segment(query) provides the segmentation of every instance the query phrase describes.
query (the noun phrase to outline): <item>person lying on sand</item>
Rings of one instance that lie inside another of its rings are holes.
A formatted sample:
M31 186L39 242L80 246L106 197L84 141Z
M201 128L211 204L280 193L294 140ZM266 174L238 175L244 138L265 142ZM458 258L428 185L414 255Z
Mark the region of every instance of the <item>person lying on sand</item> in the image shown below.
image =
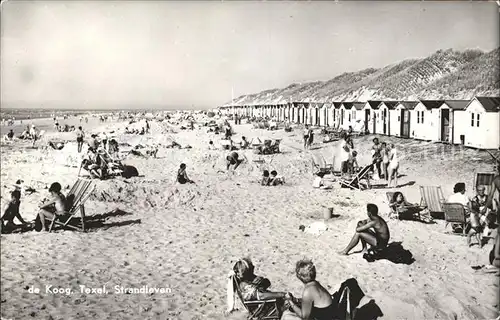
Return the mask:
M273 186L282 185L285 183L284 178L282 177L278 177L277 171L273 170L270 174L269 185Z
M235 263L233 270L234 276L236 279L242 297L244 301L267 300L271 300L278 299L279 308L284 309L284 300L286 293L284 292L272 292L267 289L271 286L271 282L266 278L254 275L254 266L250 259L244 258ZM269 314L274 306L270 304L263 308L264 310L258 311L258 314L254 315L256 319L260 319L259 315L261 316Z
M287 293L285 297L286 301L289 303L291 311L288 310L283 313L282 320L308 319L321 320L332 320L336 312L336 307L332 298L328 290L321 285L316 279L316 268L311 260L304 259L296 262L296 277L304 284L304 288L301 300L295 299L291 293Z
M233 170L235 170L243 161L243 159L239 159L239 156L237 152L231 152L226 158L226 169L229 170L230 166L233 165Z
M1 225L1 230L5 230L4 228L12 229L17 226L14 222L14 218L17 218L23 225L28 223L20 216L20 202L21 194L20 190L15 190L10 193L11 198L9 202L5 205L1 219L0 217ZM6 223L4 226L4 221Z
M368 203L367 208L368 220L359 221L357 225L356 232L348 245L340 254L344 255L348 255L350 250L351 250L357 245L360 240L363 248L362 253L367 253L367 243L378 250L384 249L387 246L390 236L389 230L386 221L378 215L378 207L374 204ZM373 231L369 230L373 228Z
M55 182L50 185L49 191L51 198L47 201L43 201L41 205L39 206L40 210L38 214L39 215L42 227L42 230L47 230L45 223L45 219L53 219L54 215L59 216L64 216L68 215L65 196L61 192L62 187L59 182Z
M176 181L180 183L180 184L193 183L195 182L191 180L190 180L187 175L186 170L186 164L182 163L181 164L177 174Z
M426 208L427 207L422 207L416 204L409 203L401 192L394 192L393 196L389 205L389 207L393 209L395 213L400 214L398 215L412 217L413 215L418 213Z

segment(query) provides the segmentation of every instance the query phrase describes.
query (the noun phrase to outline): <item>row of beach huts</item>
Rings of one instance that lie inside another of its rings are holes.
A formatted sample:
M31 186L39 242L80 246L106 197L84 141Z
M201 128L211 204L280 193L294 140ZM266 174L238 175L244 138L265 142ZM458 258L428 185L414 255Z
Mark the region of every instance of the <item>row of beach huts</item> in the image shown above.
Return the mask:
M238 105L226 105L218 108L222 114L252 117L267 117L292 123L347 129L351 126L355 131L431 141L459 144L470 147L482 149L500 149L500 97L475 97L470 100L434 100L400 101L335 102L331 103L305 102L296 102L272 104Z

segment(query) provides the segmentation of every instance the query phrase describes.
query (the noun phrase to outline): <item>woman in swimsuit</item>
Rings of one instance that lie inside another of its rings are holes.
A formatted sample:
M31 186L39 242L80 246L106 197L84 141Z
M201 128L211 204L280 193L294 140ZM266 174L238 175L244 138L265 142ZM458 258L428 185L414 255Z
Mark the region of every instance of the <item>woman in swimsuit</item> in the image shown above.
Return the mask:
M316 270L312 261L304 259L297 262L296 265L296 277L304 283L304 289L301 301L295 299L289 292L285 297L290 305L290 307L293 312L287 310L283 315L282 320L293 320L297 319L308 320L333 320L335 316L335 305L330 294L319 282L315 280L316 276Z
M189 182L190 183L194 183L194 181L190 180L187 175L186 170L186 164L182 163L180 166L180 168L178 171L176 180L181 184L185 184Z

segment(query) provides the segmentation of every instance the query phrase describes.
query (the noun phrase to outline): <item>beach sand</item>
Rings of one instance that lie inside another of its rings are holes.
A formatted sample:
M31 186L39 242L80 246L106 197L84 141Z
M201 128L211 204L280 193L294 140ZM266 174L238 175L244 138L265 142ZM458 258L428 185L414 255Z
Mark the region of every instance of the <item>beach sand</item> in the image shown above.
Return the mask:
M208 141L212 139L217 143L220 137L207 132L207 127L192 131L175 129L177 133L164 124L152 122L152 134L143 136L116 134L118 140L132 145L152 141L163 143L172 139L183 145L189 144L193 149L159 149L158 158L126 157L124 163L138 167L140 177L96 181L96 191L86 204L89 232L60 231L49 233L28 232L1 236L1 317L7 319L188 319L225 319L226 276L239 257L250 256L256 267L256 273L271 279L273 291L289 291L299 297L303 286L294 274L295 262L304 257L312 258L317 268L317 279L333 293L346 278L355 277L366 294L374 298L384 314L383 319L455 319L494 319L498 303L498 276L474 270L470 266L488 264L488 254L493 245L492 241L483 247L467 247L465 237L446 233L442 219L431 225L414 221L388 220L392 242L399 242L414 255L415 261L412 265L394 264L386 260L369 263L359 254L341 256L336 253L348 243L358 220L366 218L366 203L377 203L384 218L389 211L384 188L361 191L341 190L337 183L332 191L312 189L311 152L320 152L331 159L336 143L322 144L316 134L315 151L302 151L301 130L290 132L253 129L249 124L235 126L236 137L281 137L282 154L261 156L247 150L239 152L247 159L235 172L225 172L225 150L208 150ZM466 182L468 196L473 196L474 171L492 171L493 165L487 153L432 143L381 137L382 141L394 141L404 155L400 168L400 188L411 202L420 202L419 185L441 185L447 198L456 182ZM54 138L71 141L61 151L32 149L28 141L2 146L1 172L2 204L13 183L19 178L38 192L22 197L21 213L26 220L35 219L37 203L47 194L46 188L55 180L68 188L76 181L80 159L76 152L75 133L49 133L39 146ZM328 230L319 236L299 231L299 226L321 220L326 207L333 207L337 217L327 221ZM258 184L263 169L275 170L286 178L286 186L263 187ZM360 165L369 163L372 136L354 138ZM166 294L115 293L115 287L167 287ZM187 163L187 174L196 184L174 185L175 174L181 162ZM88 130L120 130L126 123L115 121L103 124L96 121L83 126ZM90 288L106 287L108 294L80 293L80 285ZM46 286L71 289L71 294L46 292ZM227 319L243 319L242 312L236 312ZM31 293L33 288L40 288L40 293Z

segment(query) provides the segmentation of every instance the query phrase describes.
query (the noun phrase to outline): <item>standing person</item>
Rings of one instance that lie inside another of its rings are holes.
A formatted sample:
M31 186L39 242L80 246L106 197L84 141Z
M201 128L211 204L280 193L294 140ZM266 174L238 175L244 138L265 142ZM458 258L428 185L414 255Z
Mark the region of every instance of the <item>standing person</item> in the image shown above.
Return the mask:
M388 179L388 187L390 188L392 184L393 179L394 181L394 188L397 188L398 184L398 176L399 160L395 144L391 144L389 149L388 158L389 158L388 171L389 178Z
M348 173L348 163L350 156L351 151L349 147L348 138L348 136L346 132L342 132L341 135L342 140L341 140L339 153L340 153L341 171L342 175Z
M313 132L312 128L309 128L308 135L308 140L307 144L308 148L309 149L313 143L314 136L314 132Z
M107 150L107 146L108 138L107 134L104 132L102 132L99 137L101 141L103 149L106 150Z
M84 141L84 137L85 135L81 126L79 126L77 132L76 131L77 142L78 152L79 154L82 150L83 143Z
M32 146L33 147L35 147L36 142L38 138L38 132L35 126L32 124L30 131L30 135L31 135L33 141Z
M372 164L374 168L373 167L374 172L376 168L376 173L378 178L374 177L375 181L376 180L380 179L382 173L381 170L381 164L383 160L381 153L381 146L378 138L374 138L373 141L374 145L372 147Z
M85 117L85 123L88 123L88 117Z
M307 146L309 139L309 128L307 124L306 123L304 130L303 138L304 140L304 149L307 150Z
M389 163L389 151L386 143L384 142L382 142L380 151L382 158L382 170L384 175L384 179L388 181L389 179L388 169Z
M388 244L390 236L389 230L386 221L378 215L378 207L374 204L368 203L367 208L368 220L359 221L357 225L356 231L349 244L340 254L344 255L348 255L349 251L351 250L361 241L363 249L362 253L367 253L367 243L379 250L385 248ZM369 230L373 228L373 231Z

